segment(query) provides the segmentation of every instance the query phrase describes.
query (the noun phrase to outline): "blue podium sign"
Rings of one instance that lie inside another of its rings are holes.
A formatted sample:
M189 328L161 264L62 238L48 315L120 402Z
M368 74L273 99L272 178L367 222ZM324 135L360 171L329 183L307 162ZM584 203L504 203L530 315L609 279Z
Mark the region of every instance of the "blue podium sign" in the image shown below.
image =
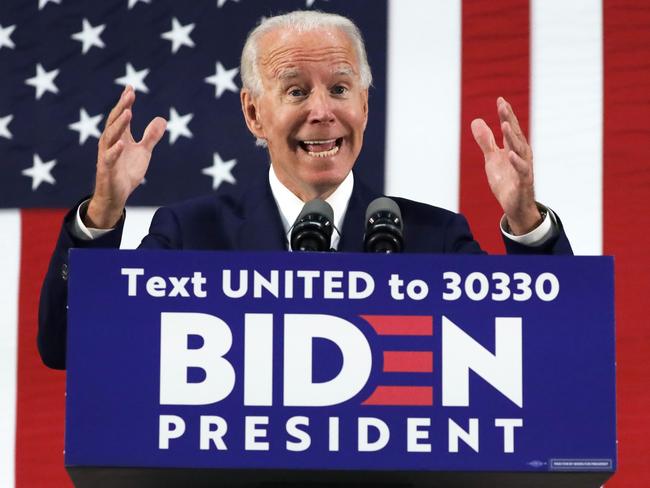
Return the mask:
M321 481L336 472L339 481L364 479L406 481L425 486L428 480L445 480L448 486L481 486L479 473L508 487L508 480L535 479L539 486L599 486L616 468L613 278L613 259L605 257L561 257L401 255L72 250L70 260L67 367L66 464L76 479L84 480L83 468L108 469L191 470L196 473L236 473L238 481Z

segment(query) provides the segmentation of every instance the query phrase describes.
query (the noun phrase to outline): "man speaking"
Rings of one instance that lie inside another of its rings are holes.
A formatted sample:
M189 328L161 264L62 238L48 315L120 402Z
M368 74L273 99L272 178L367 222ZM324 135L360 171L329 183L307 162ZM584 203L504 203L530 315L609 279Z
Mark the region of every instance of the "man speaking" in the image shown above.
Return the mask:
M362 148L369 108L368 93L372 78L361 34L349 18L312 11L299 11L265 19L248 36L241 57L241 103L245 122L258 143L267 147L271 162L268 174L261 174L237 197L211 194L157 210L141 249L288 250L290 231L305 203L318 198L327 201L333 209L334 232L330 246L340 251L363 252L364 215L369 203L378 196L354 178L352 169ZM67 215L42 288L40 305L38 345L44 364L54 368L65 368L65 354L68 250L72 247L119 247L127 200L143 179L155 147L165 132L166 121L158 116L149 123L140 142L133 138L130 128L136 93L128 85L110 114L99 142L95 192ZM508 253L570 254L572 249L555 214L534 201L532 153L511 106L501 97L496 103L505 147L498 146L491 130L481 118L472 122L473 134L484 155L487 180L505 215L500 224ZM449 211L396 197L403 221L403 251L437 253L481 253L463 216Z

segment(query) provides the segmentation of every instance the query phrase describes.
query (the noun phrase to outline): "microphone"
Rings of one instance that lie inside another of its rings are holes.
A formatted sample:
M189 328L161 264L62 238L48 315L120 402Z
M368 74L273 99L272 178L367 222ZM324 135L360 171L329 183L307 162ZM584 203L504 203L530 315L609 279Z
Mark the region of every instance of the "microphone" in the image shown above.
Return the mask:
M290 241L292 251L329 251L333 227L333 211L330 205L322 199L315 199L306 203L294 224L292 228Z
M403 225L401 216L401 212L396 202L389 198L385 197L381 197L374 200L368 205L366 213L366 230L364 236L364 248L365 252L387 253L394 253L401 252L403 247Z

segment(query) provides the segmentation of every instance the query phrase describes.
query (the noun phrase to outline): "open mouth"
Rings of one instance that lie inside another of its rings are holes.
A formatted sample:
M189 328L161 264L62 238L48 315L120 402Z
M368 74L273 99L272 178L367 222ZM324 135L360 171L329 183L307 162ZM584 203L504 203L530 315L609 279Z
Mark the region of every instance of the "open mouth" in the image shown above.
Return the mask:
M321 158L333 156L337 154L342 144L343 138L341 138L322 140L312 140L299 142L299 146L304 150L312 157L321 157Z

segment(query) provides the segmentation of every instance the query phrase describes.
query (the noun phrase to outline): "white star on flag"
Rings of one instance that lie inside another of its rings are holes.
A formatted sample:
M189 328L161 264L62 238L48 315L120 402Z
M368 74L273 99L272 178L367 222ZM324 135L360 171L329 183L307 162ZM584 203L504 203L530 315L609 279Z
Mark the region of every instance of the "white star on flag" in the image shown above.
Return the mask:
M13 120L13 115L9 115L2 117L0 117L0 137L4 137L8 139L12 139L12 135L8 128L9 123Z
M218 0L217 4L218 8L220 8L229 0ZM239 0L230 0L234 2L239 2Z
M138 2L142 2L145 3L150 4L150 0L128 0L128 8L129 10L133 8Z
M61 2L61 0L39 0L39 10L41 10L50 2L58 4L62 3Z
M33 166L25 169L20 173L26 176L32 178L32 191L35 191L39 187L41 183L46 182L54 185L56 181L51 174L52 169L57 163L56 159L47 162L43 162L38 154L34 154L33 159Z
M80 110L80 120L68 126L71 130L77 131L79 134L79 143L80 145L84 144L88 137L96 137L98 140L101 134L97 126L104 116L102 114L96 115L91 117L82 106Z
M73 34L71 38L80 42L82 42L82 54L86 54L90 49L91 47L95 46L99 48L103 48L106 46L100 37L100 35L106 27L106 23L93 27L85 17L82 21L82 31Z
M215 74L209 77L205 78L205 82L215 85L215 95L217 99L227 90L237 93L239 90L234 81L234 77L238 74L239 68L234 68L227 71L220 62L216 62L216 70Z
M195 45L190 36L190 34L196 25L193 23L183 26L175 16L172 20L172 30L162 33L161 37L172 42L172 53L176 53L182 46L194 47Z
M232 169L237 163L236 159L229 160L224 162L221 158L219 154L215 152L213 155L213 165L202 169L202 174L203 174L213 177L212 189L216 191L223 181L233 184L236 184L236 180L231 173Z
M15 48L15 45L10 36L11 36L17 25L11 25L5 28L0 23L0 49L7 47L11 49Z
M115 83L124 86L131 85L135 91L140 91L144 93L148 93L149 89L144 82L144 79L148 74L150 70L146 68L137 72L134 67L130 63L126 63L126 74L119 78L115 79Z
M58 89L54 82L54 80L59 73L60 69L56 69L49 72L45 71L42 65L39 62L36 67L36 76L30 78L25 81L26 84L35 87L36 91L35 98L40 99L45 92L49 91L56 94L58 93Z
M171 106L169 120L167 123L167 130L169 133L169 143L174 144L178 137L182 136L192 138L193 136L192 132L188 129L188 124L193 117L192 113L180 116L175 108Z

